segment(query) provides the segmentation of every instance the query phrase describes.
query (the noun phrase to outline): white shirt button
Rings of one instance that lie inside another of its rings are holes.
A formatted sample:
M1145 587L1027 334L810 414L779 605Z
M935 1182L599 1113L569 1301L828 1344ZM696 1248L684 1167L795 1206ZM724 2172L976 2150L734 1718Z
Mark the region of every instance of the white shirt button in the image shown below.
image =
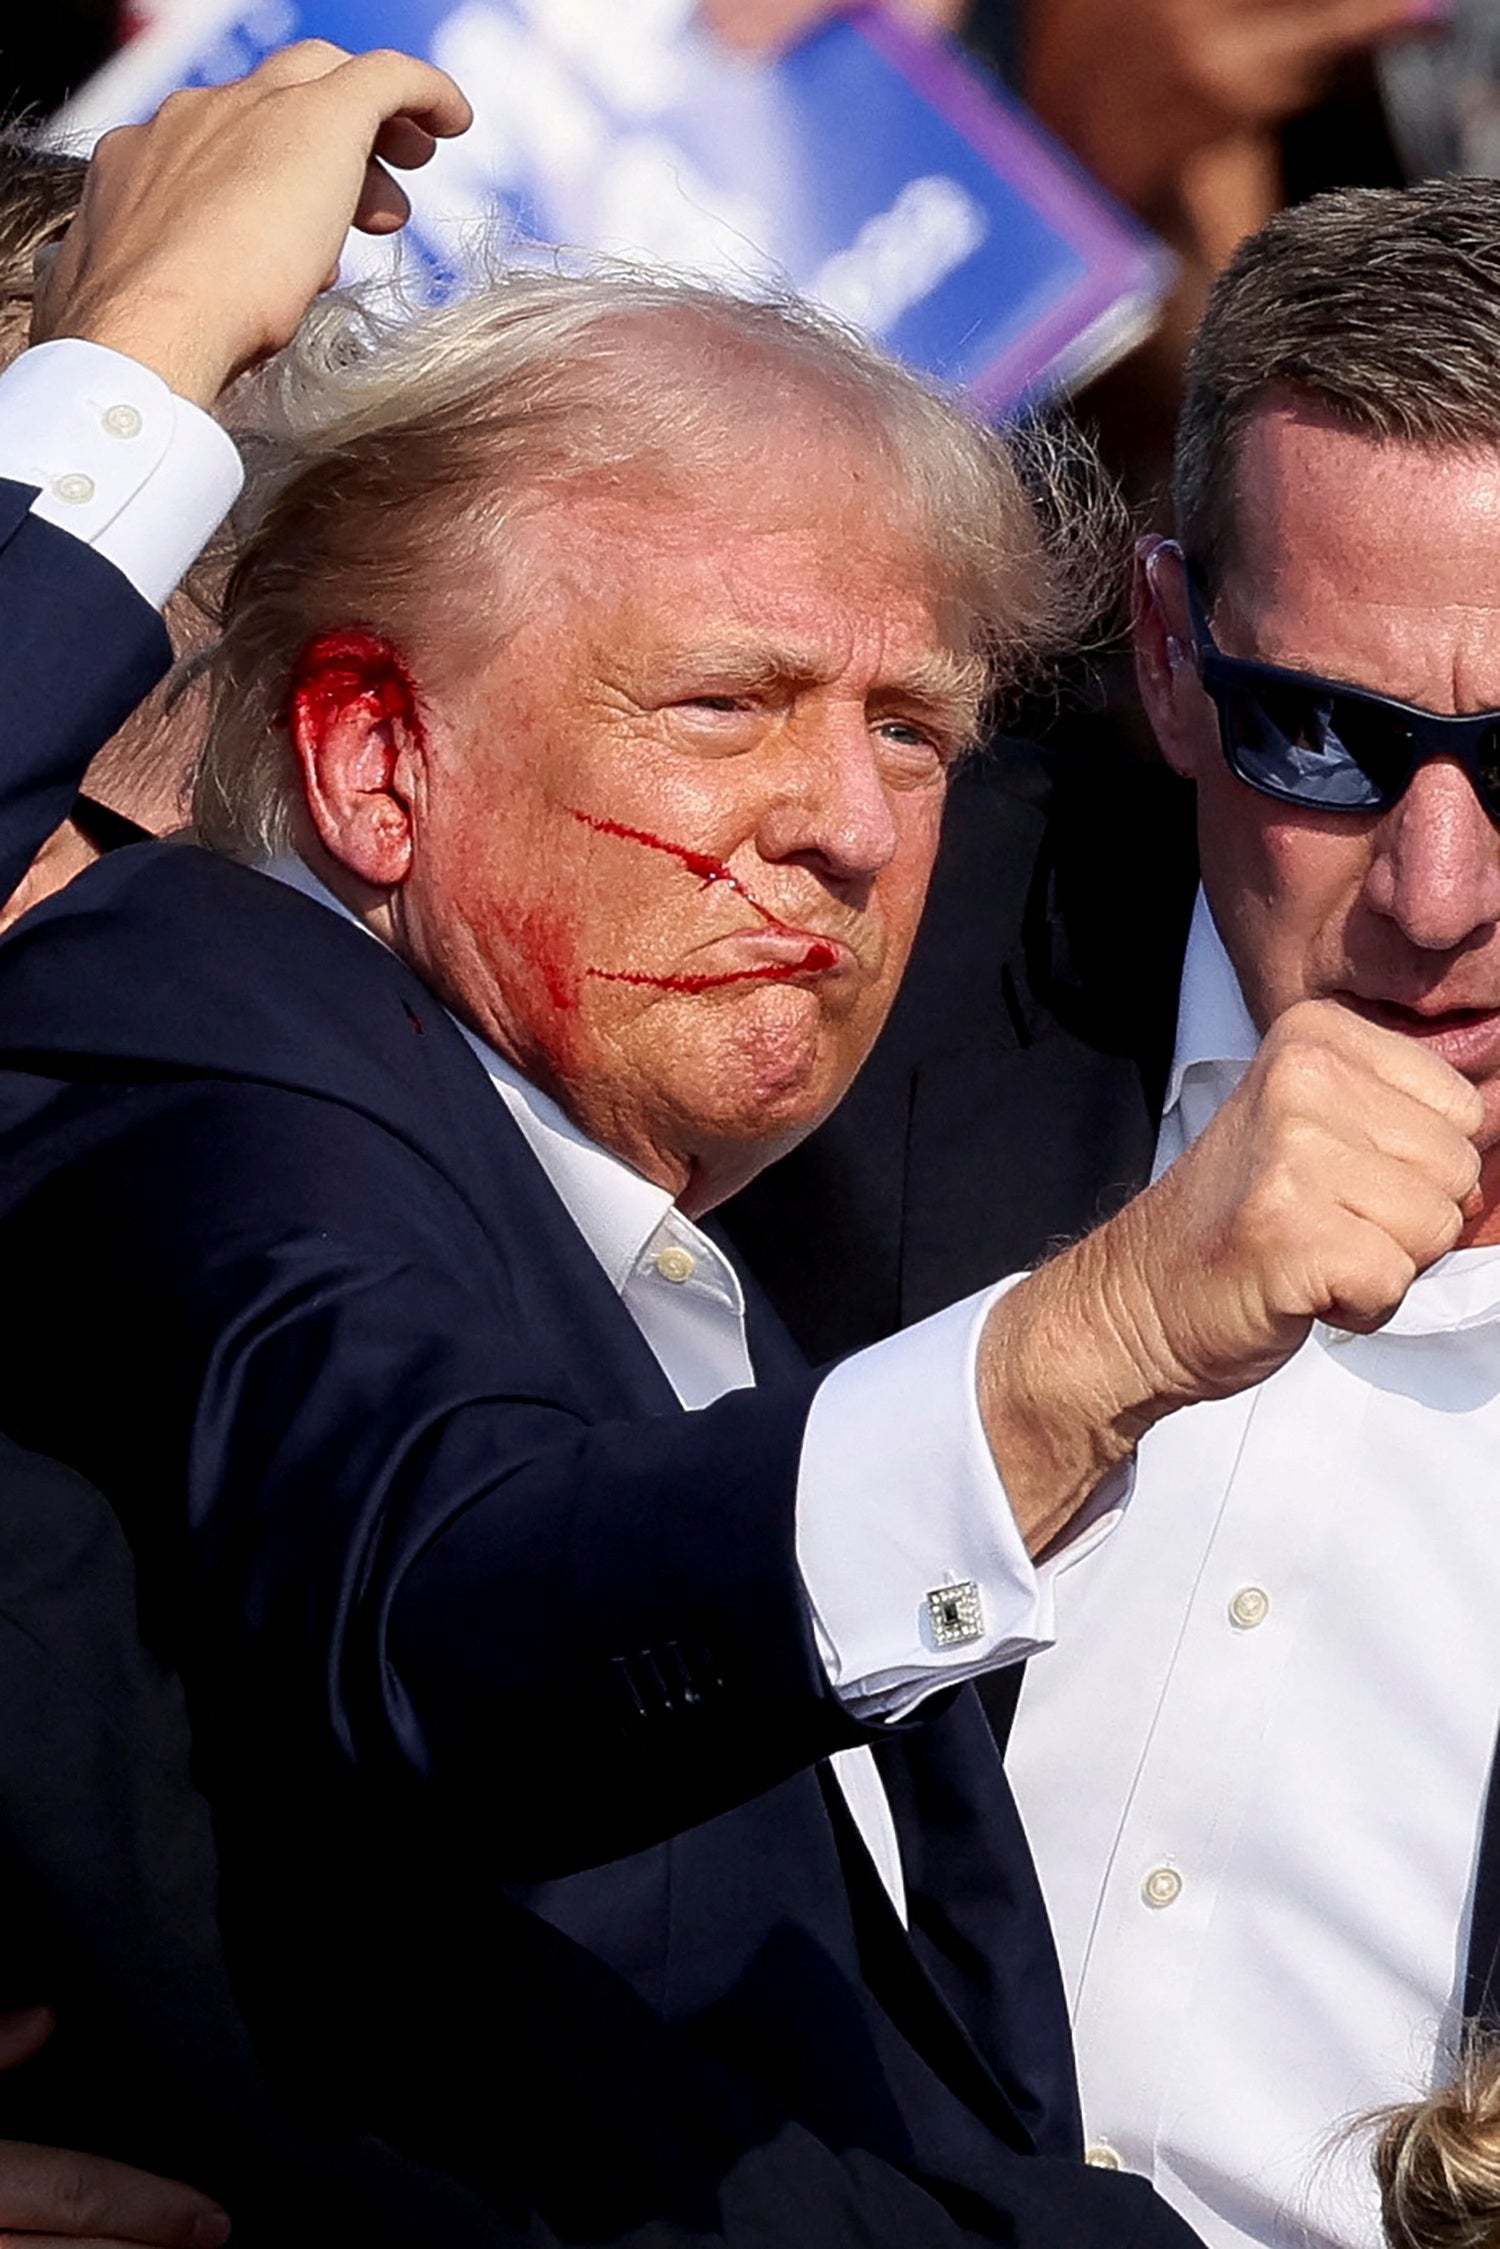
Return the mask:
M1142 1896L1146 1904L1155 1909L1163 1909L1175 1903L1181 1894L1183 1886L1182 1876L1174 1869L1167 1866L1160 1866L1148 1873L1142 1884Z
M1360 1339L1355 1331L1319 1322L1318 1326L1323 1342L1330 1348L1338 1349L1346 1347Z
M58 498L67 503L81 505L86 504L94 498L96 486L93 479L84 473L68 473L55 480L54 490Z
M1248 1631L1256 1628L1265 1621L1270 1611L1271 1604L1269 1595L1260 1587L1247 1586L1237 1590L1228 1605L1230 1619L1237 1628Z
M1088 2165L1107 2170L1117 2171L1123 2169L1122 2159L1117 2151L1105 2141L1098 2141L1089 2145L1085 2152L1085 2160Z
M658 1252L654 1260L656 1269L662 1279L675 1284L681 1284L691 1279L696 1271L697 1260L686 1248L676 1245L668 1245Z
M139 435L143 426L143 417L137 408L127 403L119 403L106 410L102 418L104 428L108 434L121 439L132 439Z

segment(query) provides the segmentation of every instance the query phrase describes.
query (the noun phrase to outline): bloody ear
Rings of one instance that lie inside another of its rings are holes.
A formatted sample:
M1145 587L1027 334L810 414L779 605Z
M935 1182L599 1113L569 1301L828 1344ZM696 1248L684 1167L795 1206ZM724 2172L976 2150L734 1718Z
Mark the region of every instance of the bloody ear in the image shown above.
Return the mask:
M318 634L299 655L288 694L286 722L303 774L308 809L323 846L341 864L373 886L387 888L405 879L410 867L412 839L409 803L402 782L406 751L426 747L419 702L411 675L398 649L389 640L356 628Z

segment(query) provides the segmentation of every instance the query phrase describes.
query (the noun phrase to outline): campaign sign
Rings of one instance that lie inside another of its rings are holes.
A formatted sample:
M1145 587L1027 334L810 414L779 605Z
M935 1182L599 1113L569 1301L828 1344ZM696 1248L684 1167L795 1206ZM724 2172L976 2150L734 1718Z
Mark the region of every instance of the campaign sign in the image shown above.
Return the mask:
M237 76L286 41L315 34L354 49L391 45L424 54L454 75L476 108L475 126L405 182L414 204L402 265L416 296L439 297L506 261L578 252L634 258L746 287L787 284L844 317L917 367L966 389L986 413L1007 416L1096 370L1149 326L1170 272L1170 255L1097 189L1021 108L960 61L954 49L873 5L845 11L771 61L740 59L695 25L692 0L200 0L182 0L127 48L57 120L58 135L85 142L110 125L147 116L172 89ZM351 239L350 270L367 274L391 253Z

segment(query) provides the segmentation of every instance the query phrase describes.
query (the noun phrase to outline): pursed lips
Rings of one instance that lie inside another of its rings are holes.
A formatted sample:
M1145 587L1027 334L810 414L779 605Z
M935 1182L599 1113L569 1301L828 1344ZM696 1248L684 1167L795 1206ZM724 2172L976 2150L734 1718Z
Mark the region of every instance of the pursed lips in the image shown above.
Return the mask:
M1430 998L1417 1005L1345 991L1337 995L1341 1002L1371 1022L1431 1046L1464 1075L1473 1076L1500 1064L1500 1004L1434 1006Z

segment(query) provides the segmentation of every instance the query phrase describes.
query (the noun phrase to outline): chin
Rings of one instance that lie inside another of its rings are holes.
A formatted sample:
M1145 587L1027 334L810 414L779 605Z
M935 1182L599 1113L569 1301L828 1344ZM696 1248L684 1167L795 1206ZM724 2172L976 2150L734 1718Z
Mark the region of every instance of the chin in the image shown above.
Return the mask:
M731 1034L703 1038L684 1070L683 1091L691 1085L694 1111L717 1140L771 1145L766 1161L810 1132L838 1101L855 1072L818 1009L785 1005L786 995L775 995L777 1005L743 1011L747 1019L722 1028Z

